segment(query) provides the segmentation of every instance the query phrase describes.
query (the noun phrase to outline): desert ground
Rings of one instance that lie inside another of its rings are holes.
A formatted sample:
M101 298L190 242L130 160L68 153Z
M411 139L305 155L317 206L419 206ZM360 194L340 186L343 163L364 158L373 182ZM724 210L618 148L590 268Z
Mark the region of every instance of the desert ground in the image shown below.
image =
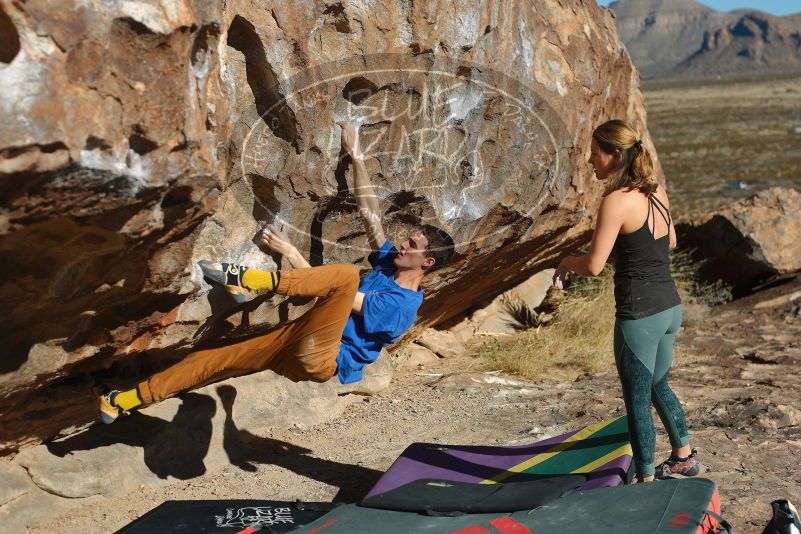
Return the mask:
M697 216L728 202L750 195L755 190L774 185L801 188L801 79L797 76L765 79L746 79L737 81L681 82L647 82L643 86L649 129L665 172L676 214L682 216Z
M342 418L310 428L292 428L266 436L242 435L242 455L221 471L157 487L144 486L120 498L106 499L67 514L31 532L108 532L119 528L168 499L261 498L265 499L351 502L360 498L411 441L469 444L523 444L623 413L617 377L611 370L582 374L572 381L528 380L497 373L489 360L467 355L429 365L399 369L389 390L354 403ZM795 462L801 447L801 381L796 369L801 361L801 323L798 304L789 298L801 290L801 278L795 276L753 296L718 307L682 329L671 380L686 409L690 429L704 467L702 474L718 483L725 516L739 533L760 532L770 517L770 501L782 497L801 503L801 479ZM669 453L667 441L658 424L658 459Z

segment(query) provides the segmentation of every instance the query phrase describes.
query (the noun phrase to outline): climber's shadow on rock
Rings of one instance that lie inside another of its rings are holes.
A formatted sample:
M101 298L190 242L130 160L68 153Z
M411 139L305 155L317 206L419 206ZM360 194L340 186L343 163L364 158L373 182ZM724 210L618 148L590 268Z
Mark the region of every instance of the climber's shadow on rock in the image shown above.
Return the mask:
M215 285L208 292L206 297L210 305L211 315L199 326L192 339L195 346L204 344L210 340L218 340L226 336L234 336L242 332L249 332L251 328L250 315L264 302L271 298L272 294L259 295L243 303L236 303L224 287ZM240 324L236 327L226 319L238 313L242 313ZM229 339L226 343L230 343Z
M60 441L48 443L47 448L54 455L62 457L74 452L95 449L120 443L144 449L144 462L152 472L161 478L173 477L184 480L203 475L206 470L203 460L208 451L212 433L212 418L216 411L216 403L210 396L191 392L181 396L182 403L171 422L136 411L128 417L121 417L112 425L95 426L81 433ZM128 458L115 451L116 457L110 461L117 462L134 461L135 455Z
M232 417L233 406L237 393L236 389L229 385L222 385L216 388L226 414L224 429L223 445L231 463L241 469L252 472L257 470L256 464L270 464L284 468L304 477L316 480L340 488L334 500L342 502L354 502L360 500L375 483L383 473L379 471L356 465L346 464L314 457L312 450L280 440L257 436L246 430L238 429Z

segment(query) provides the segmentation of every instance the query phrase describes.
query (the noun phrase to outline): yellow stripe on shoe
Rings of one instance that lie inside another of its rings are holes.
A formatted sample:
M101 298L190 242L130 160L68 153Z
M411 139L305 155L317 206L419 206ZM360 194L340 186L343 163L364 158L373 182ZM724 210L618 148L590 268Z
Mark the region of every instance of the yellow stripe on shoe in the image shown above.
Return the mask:
M273 291L277 288L278 282L278 277L276 272L272 271L264 271L248 268L242 276L242 285L247 288L254 290L260 290Z
M133 389L121 392L116 395L113 400L114 405L125 411L132 409L141 405L142 401L139 397L137 390Z

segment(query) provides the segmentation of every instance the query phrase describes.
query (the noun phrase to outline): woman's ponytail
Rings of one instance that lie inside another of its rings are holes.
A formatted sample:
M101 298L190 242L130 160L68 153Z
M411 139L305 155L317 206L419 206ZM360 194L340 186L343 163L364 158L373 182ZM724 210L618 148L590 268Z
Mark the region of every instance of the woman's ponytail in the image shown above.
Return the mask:
M620 120L611 120L598 127L593 134L598 146L608 154L612 154L619 150L617 160L610 170L605 195L619 189L637 189L646 195L652 193L657 189L658 185L654 177L654 161L649 151L635 130L625 122Z
M650 184L654 185L653 189L655 190L656 183L651 178L654 172L654 162L652 157L646 146L642 142L642 140L638 140L632 148L632 158L629 170L632 179L632 183L639 184L635 186L644 193L649 194L654 190L643 191L643 185L650 189Z

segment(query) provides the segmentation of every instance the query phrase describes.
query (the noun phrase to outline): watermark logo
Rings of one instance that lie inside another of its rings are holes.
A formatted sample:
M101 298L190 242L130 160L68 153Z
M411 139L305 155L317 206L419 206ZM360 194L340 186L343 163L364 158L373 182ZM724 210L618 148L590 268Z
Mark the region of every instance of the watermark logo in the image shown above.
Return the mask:
M315 235L314 223L336 211L357 211L347 155L341 151L341 131L337 121L351 121L359 127L360 146L376 196L382 201L384 223L432 224L454 235L457 247L492 229L480 228L483 217L500 206L521 217L535 218L553 189L569 177L567 150L572 146L571 138L556 113L532 87L506 74L481 66L423 53L418 55L382 54L355 57L306 70L253 91L257 103L243 114L237 129L240 133L239 173L252 181L254 190L275 187L296 188L298 181L314 186L295 194L318 200L318 211L309 227L291 229L333 246L340 246L337 236ZM268 194L255 199L266 219L289 220L285 207Z
M232 527L241 529L254 526L265 526L287 524L294 524L294 520L291 509L286 507L254 506L255 507L232 508L227 508L224 516L215 516L217 528L228 528Z

